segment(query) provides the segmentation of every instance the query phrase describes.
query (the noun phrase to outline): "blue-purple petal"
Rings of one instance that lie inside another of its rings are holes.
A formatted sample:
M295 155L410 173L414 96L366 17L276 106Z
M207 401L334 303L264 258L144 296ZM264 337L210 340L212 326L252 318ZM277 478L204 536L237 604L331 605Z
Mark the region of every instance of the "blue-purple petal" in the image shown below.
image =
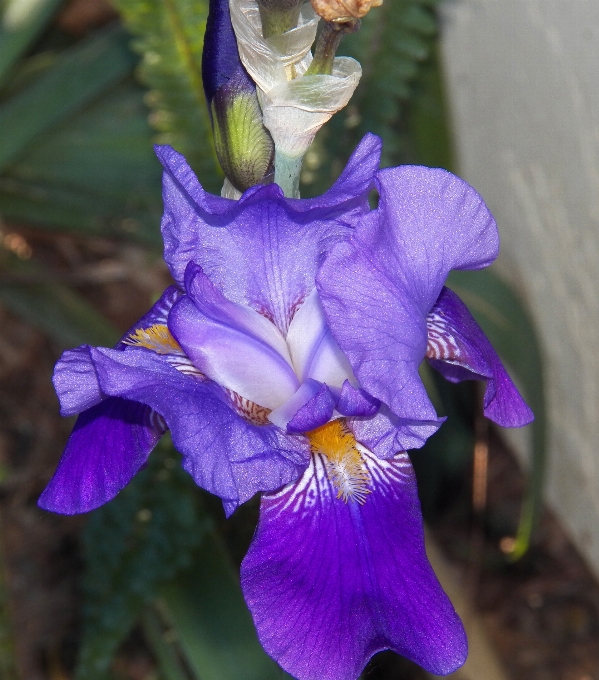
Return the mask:
M116 350L94 349L92 353L102 390L109 395L120 396L146 404L162 416L171 431L174 445L184 456L183 465L199 486L221 497L231 508L249 499L258 491L272 491L297 478L303 471L308 461L309 447L306 438L287 435L273 425L256 426L246 421L238 415L224 402L221 388L209 381L204 382L182 374L152 352L132 349L125 353Z
M117 345L117 349L124 349L128 346L122 341L134 333L137 329L145 329L156 324L161 324L166 325L169 313L175 302L181 297L182 293L178 286L171 285L165 289L160 298L156 301L148 312L143 316L126 332L121 340Z
M77 348L65 351L55 366L53 378L53 382L61 407L61 415L68 416L80 413L100 402L105 397L100 388L90 352L92 348L88 345L83 345ZM174 303L183 294L174 286L169 286L148 312L124 334L123 338L117 344L116 348L120 350L126 350L128 345L123 341L139 329L145 329L156 324L166 324L168 315Z
M443 170L407 166L379 171L380 206L360 221L350 238L332 245L317 277L317 287L333 335L348 358L363 389L386 404L399 417L410 420L435 421L436 414L418 374L418 368L425 354L427 343L426 316L438 297L449 270L456 268L479 268L487 265L497 256L498 240L495 222L478 194L465 182Z
M53 384L60 403L60 412L62 416L70 416L80 413L97 404L104 399L90 354L91 346L85 345L74 349L65 351L55 366L53 377Z
M428 438L437 431L446 418L441 416L429 421L402 419L395 415L386 405L382 405L377 413L370 417L350 417L347 421L349 427L356 439L380 458L385 459L391 458L399 452L422 447Z
M320 196L309 199L288 199L288 203L295 211L313 211L319 209L329 209L337 210L341 216L352 208L358 208L360 213L366 209L368 193L374 188L376 174L379 168L382 149L382 143L380 137L371 133L366 133L352 154L342 173L329 191Z
M447 379L453 382L470 379L486 380L486 386L483 402L484 414L499 425L506 427L519 427L530 423L534 418L532 411L525 402L509 376L493 347L470 313L467 307L453 291L444 287L436 303L427 318L428 332L427 356L431 365L435 368Z
M338 499L336 490L327 477L325 461L317 454L299 482L275 494L263 496L257 532L241 567L242 588L264 649L288 672L299 680L356 680L370 657L380 650L392 649L418 663L432 673L448 674L465 662L467 643L461 622L435 576L425 554L422 522L413 473L407 455L403 454L390 461L381 461L370 455L365 457L373 488L363 505Z
M341 414L347 416L363 416L370 417L375 415L381 406L381 401L369 395L364 389L353 387L347 379L342 386L338 402L335 409Z
M289 354L283 337L270 322L251 308L229 302L211 283L199 268L190 264L186 271L186 287L189 294L183 297L173 306L169 319L169 328L187 355L202 373L222 386L253 402L269 409L276 408L289 399L300 386L292 367L290 358L286 359L277 349Z
M82 413L78 418L56 472L38 501L39 506L44 509L65 514L73 514L87 512L96 508L115 497L120 490L125 487L146 461L149 454L165 430L162 422L148 406L121 398L108 398Z
M293 313L313 288L318 261L331 241L346 233L369 208L367 200L377 166L380 142L371 135L360 145L350 160L342 178L323 196L299 202L286 199L277 185L255 187L245 192L238 202L212 196L204 191L182 156L168 147L157 147L157 153L164 166L163 193L165 208L162 224L166 261L175 280L182 286L187 262L196 261L208 277L229 300L252 307L274 322L281 332L286 332Z
M296 434L306 432L317 428L328 422L332 417L336 401L335 397L326 385L322 384L312 398L300 408L297 411L291 420L287 423L287 432Z
M61 415L81 414L76 423L56 472L40 499L39 504L46 509L68 514L87 512L110 500L125 486L144 463L156 443L165 430L164 422L159 415L146 405L125 399L108 397L101 388L92 354L96 350L88 345L66 351L56 365L53 380L61 405ZM123 341L138 329L144 329L156 324L165 324L170 308L181 292L171 285L148 312L123 336L115 351L126 354L131 348Z

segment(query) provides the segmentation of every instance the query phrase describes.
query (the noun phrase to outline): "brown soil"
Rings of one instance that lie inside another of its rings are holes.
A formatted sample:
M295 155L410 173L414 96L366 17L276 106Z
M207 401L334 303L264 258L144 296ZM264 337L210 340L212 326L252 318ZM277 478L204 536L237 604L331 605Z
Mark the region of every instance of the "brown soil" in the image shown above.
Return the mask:
M555 514L545 508L529 554L513 565L507 561L501 549L507 536L511 535L517 523L524 483L523 475L513 455L496 433L492 433L490 444L487 506L482 522L473 520L471 513L464 514L464 504L456 502L440 520L434 531L447 556L459 565L471 589L471 595L505 667L513 680L599 680L599 587L590 570L569 539Z

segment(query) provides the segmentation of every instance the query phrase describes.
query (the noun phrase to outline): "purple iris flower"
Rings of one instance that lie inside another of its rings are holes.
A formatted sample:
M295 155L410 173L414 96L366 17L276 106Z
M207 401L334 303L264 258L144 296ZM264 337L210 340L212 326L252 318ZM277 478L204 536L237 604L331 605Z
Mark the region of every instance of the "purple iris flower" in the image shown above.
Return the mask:
M419 446L441 425L417 372L425 357L450 380L486 379L485 413L501 425L519 426L533 418L490 345L459 298L443 285L450 269L474 269L490 265L499 251L496 224L477 192L444 170L410 166L379 171L380 139L367 134L337 182L323 197L306 200L285 199L277 185L254 186L236 202L205 193L182 156L167 146L156 149L164 168L164 215L162 223L166 260L175 282L114 349L85 346L64 353L56 368L54 382L64 415L80 414L58 469L39 501L42 508L64 513L86 512L115 497L144 463L158 439L168 427L185 466L198 485L222 498L227 515L257 492L263 492L258 529L240 570L242 587L264 649L298 680L355 680L373 653L391 648L436 674L447 674L463 664L468 649L462 624L427 561L415 479L405 449ZM370 210L367 196L374 186L380 194L378 208Z

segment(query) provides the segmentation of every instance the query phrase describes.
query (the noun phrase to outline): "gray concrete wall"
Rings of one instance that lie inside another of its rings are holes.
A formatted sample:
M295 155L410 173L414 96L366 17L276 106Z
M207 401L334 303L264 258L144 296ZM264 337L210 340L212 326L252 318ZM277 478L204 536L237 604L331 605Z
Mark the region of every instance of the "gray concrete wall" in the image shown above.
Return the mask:
M502 272L521 290L538 323L546 359L551 423L548 498L599 576L599 0L447 0L442 13L442 48L460 173L482 193L498 222L503 245L498 264Z

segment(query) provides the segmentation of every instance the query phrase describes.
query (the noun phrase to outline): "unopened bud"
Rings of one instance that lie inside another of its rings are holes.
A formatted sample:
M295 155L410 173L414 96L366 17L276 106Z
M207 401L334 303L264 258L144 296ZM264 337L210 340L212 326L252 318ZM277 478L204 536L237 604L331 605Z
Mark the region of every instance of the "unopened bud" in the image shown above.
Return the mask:
M216 153L225 174L233 186L241 192L256 184L268 181L267 177L272 168L274 145L270 135L264 126L255 87L243 68L239 68L234 74L216 93L211 104L211 109Z
M326 22L344 22L353 19L359 19L365 16L369 12L372 7L382 6L383 0L311 0L311 3L316 13L322 17Z
M274 146L271 136L264 126L255 86L240 60L235 36L231 22L228 0L211 0L204 44L202 67L204 88L213 126L216 153L222 168L231 185L241 192L258 183L267 181L272 169Z

